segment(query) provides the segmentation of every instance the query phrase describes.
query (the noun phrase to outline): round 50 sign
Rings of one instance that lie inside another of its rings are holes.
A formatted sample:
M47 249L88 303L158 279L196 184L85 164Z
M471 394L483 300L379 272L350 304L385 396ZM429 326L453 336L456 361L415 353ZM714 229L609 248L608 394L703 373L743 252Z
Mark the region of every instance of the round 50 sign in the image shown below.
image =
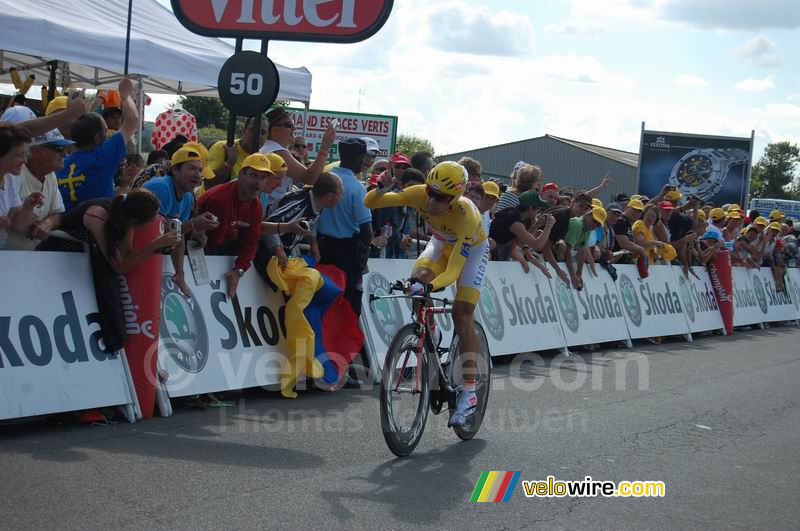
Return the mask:
M272 61L265 56L253 51L245 51L234 54L226 61L220 72L218 80L218 90L221 101L225 107L235 115L244 116L255 116L266 111L274 102L278 95L280 85L277 68Z

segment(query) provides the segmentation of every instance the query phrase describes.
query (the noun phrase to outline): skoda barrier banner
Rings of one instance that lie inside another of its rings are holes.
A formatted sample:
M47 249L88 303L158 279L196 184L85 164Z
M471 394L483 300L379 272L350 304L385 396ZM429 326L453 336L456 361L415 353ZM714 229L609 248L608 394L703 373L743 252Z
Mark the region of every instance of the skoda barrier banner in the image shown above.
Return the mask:
M670 267L666 265L655 265L650 267L648 279L641 280L635 265L616 265L618 276L616 284L622 303L631 339L688 334L689 330L683 309L683 304Z
M338 120L339 124L337 128L337 141L331 146L330 155L330 161L339 160L338 151L338 141L351 138L370 137L378 143L380 150L380 157L386 158L395 152L398 116L375 115L321 110L308 110L307 117L301 109L288 109L293 111L292 120L296 127L296 134L304 134L308 145L310 158L316 158L324 133L334 120Z
M172 397L193 395L253 387L277 386L286 360L285 300L282 294L272 291L254 269L250 269L239 282L236 296L231 300L226 296L227 285L223 275L232 268L233 258L206 256L210 285L197 286L193 281L188 260L185 265L187 281L193 297L186 298L171 280L173 268L169 257L165 257L161 286L161 312L159 362L168 372L167 390Z
M784 278L785 285L799 319L800 319L800 269L796 268L787 268Z
M517 262L492 262L484 281L479 304L476 310L476 319L482 324L488 339L492 356L565 347L565 341L559 320L557 305L547 278L539 271L534 268L526 275ZM370 272L364 278L364 295L361 322L365 333L368 352L378 367L382 367L389 345L399 328L411 321L411 307L407 300L391 299L369 303L369 294L387 295L391 282L410 277L414 260L388 260L374 259L369 262ZM451 341L454 330L450 316L437 316L437 322L443 334L442 345L447 346ZM437 296L454 300L456 290L452 287Z
M3 299L5 303L0 311L0 420L131 403L131 393L120 356L103 352L98 313L88 255L73 253L48 253L13 251L2 251L0 255L0 271L6 272L8 281L4 287ZM135 314L128 323L136 324Z
M724 326L714 292L712 283L708 272L705 267L692 267L688 279L684 276L682 268L672 267L673 274L678 288L689 328L692 333L715 330L722 330Z
M747 269L742 267L732 267L734 314L734 326L740 326L751 325L765 322L767 319L767 314L769 310L766 294L760 279L758 283L753 283L753 278L749 273Z
M754 269L749 271L755 291L758 295L763 290L768 308L764 322L773 322L788 321L798 319L799 315L792 298L795 287L787 285L787 289L783 292L778 292L776 288L774 277L770 268L763 267L759 269Z
M666 184L677 187L685 197L697 196L704 202L711 201L718 205L729 203L744 204L751 162L751 138L741 138L652 131L642 130L638 174L638 193L651 197L656 196Z
M582 290L578 291L566 286L549 266L552 278L550 282L555 296L568 346L573 346L629 339L628 331L621 302L614 281L603 267L597 267L598 277L594 277L586 267L582 275L584 286Z

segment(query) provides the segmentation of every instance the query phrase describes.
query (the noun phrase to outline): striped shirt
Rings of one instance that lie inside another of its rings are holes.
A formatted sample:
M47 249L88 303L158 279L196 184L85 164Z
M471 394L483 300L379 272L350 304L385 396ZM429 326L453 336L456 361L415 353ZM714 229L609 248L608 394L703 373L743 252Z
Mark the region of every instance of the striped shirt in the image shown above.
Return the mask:
M496 212L519 206L519 197L515 194L506 190L501 196L497 204L496 208Z
M277 206L268 215L267 221L273 223L287 224L302 220L308 222L310 232L315 233L320 213L315 207L311 188L305 188L300 190L289 193L282 198ZM268 248L275 249L281 244L288 255L303 237L292 232L286 232L282 230L282 234L273 234L265 237Z

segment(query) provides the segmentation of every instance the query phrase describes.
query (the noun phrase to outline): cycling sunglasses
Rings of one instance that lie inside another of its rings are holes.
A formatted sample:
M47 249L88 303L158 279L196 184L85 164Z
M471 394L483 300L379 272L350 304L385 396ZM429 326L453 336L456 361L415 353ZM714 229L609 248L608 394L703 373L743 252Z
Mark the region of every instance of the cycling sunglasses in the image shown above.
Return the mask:
M430 187L426 187L426 192L429 198L430 198L437 202L442 203L450 203L453 199L453 197L446 194L443 194L434 190Z

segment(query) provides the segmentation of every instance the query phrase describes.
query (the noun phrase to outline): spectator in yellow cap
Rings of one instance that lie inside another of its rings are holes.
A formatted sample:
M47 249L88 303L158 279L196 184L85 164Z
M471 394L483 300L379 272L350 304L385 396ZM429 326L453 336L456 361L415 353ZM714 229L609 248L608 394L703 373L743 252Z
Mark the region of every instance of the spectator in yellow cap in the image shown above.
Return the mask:
M742 223L742 216L740 211L736 210L730 210L726 216L726 223L723 232L723 237L725 242L733 242L739 234Z
M774 210L770 212L769 217L770 222L776 222L780 223L784 221L785 221L785 216L783 212L778 210Z
M280 193L274 193L280 186L270 187L262 189L261 194L261 198L262 206L265 211L265 219L272 211L277 205L285 194L281 191ZM284 159L275 153L265 153L269 161L273 172L283 183L287 173L288 167Z
M66 109L68 101L68 96L58 96L49 102L45 112L45 116L49 116L54 113L63 111Z
M710 222L707 229L707 232L714 232L720 237L717 239L724 242L723 231L727 223L726 214L722 208L715 208L710 211L709 216Z
M483 183L484 193L479 209L482 214L484 227L488 235L488 233L491 221L492 212L499 200L500 194L500 187L495 181L487 181Z
M671 202L675 205L677 205L678 201L682 198L682 194L679 190L675 189L676 190L670 190L663 196L666 200Z

